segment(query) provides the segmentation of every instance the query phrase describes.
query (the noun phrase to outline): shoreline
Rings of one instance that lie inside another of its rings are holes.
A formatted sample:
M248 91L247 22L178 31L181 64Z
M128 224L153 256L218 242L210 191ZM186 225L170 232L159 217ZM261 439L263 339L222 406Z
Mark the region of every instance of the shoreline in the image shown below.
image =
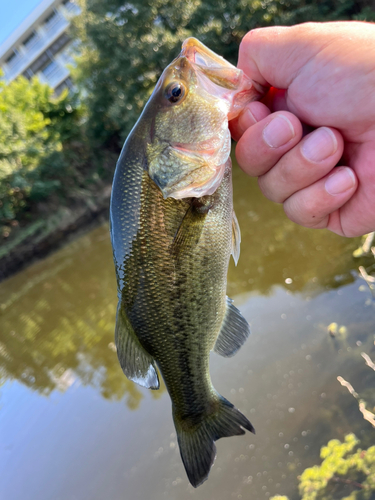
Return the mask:
M73 209L62 207L45 219L41 218L22 228L13 239L0 247L0 283L38 260L43 258L72 240L78 237L80 233L84 233L109 219L109 206L111 191L111 185L107 185L94 201Z

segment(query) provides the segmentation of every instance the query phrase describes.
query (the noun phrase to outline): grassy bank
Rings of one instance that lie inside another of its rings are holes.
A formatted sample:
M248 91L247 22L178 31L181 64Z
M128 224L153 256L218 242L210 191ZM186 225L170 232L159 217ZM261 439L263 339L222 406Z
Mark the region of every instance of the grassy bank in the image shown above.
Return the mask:
M53 250L68 242L78 234L89 229L102 222L108 218L111 184L102 184L96 190L92 190L88 196L76 201L69 206L63 205L47 214L36 214L35 218L24 225L15 227L7 239L3 238L0 248L0 281L21 270L37 259L44 257Z

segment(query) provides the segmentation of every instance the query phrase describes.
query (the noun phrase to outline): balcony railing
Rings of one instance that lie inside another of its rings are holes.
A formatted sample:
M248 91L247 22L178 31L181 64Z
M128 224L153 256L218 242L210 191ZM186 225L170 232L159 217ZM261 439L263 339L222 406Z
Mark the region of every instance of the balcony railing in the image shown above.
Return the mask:
M46 37L42 36L39 35L37 39L32 45L32 46L26 48L26 50L24 56L23 55L24 62L27 60L33 59L35 54L39 53L40 51L46 43Z
M55 62L52 62L43 72L39 73L40 80L44 83L46 83L53 88L57 87L61 83L70 75L69 70Z
M70 1L62 5L71 15L76 15L80 13L80 9L79 6Z
M18 75L21 71L23 67L24 63L24 58L22 54L20 54L10 62L12 63L8 63L8 68L4 72L5 78L9 81L13 79L14 75Z
M60 14L58 13L50 19L50 21L44 24L44 28L46 32L47 33L48 33L52 30L57 31L61 28L64 27L68 27L66 26L70 23Z
M36 58L40 54L50 45L53 39L54 39L68 27L69 23L62 15L56 14L48 23L44 25L44 30L37 34L38 38L30 47L31 48L25 47L24 52L20 52L16 59L13 63L8 65L4 72L6 80L9 82L25 71Z

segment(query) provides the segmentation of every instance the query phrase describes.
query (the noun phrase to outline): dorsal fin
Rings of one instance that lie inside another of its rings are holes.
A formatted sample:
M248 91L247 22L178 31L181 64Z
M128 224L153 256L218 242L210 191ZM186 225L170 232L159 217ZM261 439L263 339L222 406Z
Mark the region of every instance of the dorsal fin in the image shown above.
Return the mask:
M119 301L117 312L115 334L115 340L118 358L122 369L127 378L140 385L146 388L153 389L158 389L160 385L157 373L152 356L147 353L140 343L136 336L128 318Z
M233 209L232 228L232 248L231 253L233 257L235 264L236 266L240 255L240 251L241 235L239 224L235 213Z
M250 329L249 325L238 309L233 304L233 302L230 298L226 297L226 303L227 307L222 326L214 347L214 351L225 357L230 357L234 355L246 341L250 333Z

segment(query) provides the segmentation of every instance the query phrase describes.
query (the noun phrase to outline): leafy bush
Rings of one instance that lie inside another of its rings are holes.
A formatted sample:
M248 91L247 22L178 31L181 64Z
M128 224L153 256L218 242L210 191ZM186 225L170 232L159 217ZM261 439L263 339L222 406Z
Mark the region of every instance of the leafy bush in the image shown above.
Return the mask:
M0 221L6 228L22 214L26 215L34 203L48 198L51 194L64 191L64 187L75 175L70 166L70 157L73 149L72 140L78 141L81 135L79 126L81 121L82 111L77 102L77 97L65 91L58 99L53 96L53 90L35 78L30 81L22 77L7 85L0 80L0 111L2 118L0 122Z
M354 434L348 434L343 443L336 439L331 440L326 446L322 447L320 455L323 461L320 466L315 466L305 469L299 479L299 492L302 500L372 500L375 495L375 445L365 450L358 448L359 441ZM289 500L284 496L274 496L270 500Z

